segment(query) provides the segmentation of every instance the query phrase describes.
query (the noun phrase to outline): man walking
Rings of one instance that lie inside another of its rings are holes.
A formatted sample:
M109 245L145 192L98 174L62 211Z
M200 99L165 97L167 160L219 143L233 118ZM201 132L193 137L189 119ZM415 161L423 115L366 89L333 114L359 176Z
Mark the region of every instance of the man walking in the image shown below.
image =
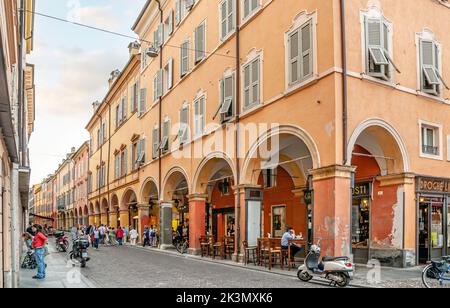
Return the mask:
M46 272L45 271L45 267L46 267L44 258L45 256L45 248L48 242L48 240L43 233L43 228L39 225L35 225L33 229L35 236L32 243L32 246L35 250L35 256L38 267L38 271L36 275L32 278L40 280L45 279Z

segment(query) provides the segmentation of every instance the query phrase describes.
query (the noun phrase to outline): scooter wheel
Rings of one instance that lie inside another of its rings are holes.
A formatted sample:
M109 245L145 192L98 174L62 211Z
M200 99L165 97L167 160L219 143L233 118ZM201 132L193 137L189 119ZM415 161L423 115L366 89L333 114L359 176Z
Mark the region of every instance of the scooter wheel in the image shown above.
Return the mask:
M340 275L341 280L340 282L336 282L336 285L341 288L343 288L347 287L350 283L350 279L346 274L342 273L338 274Z
M83 261L81 263L81 268L85 268L86 267L86 263L87 262Z
M300 280L304 282L308 282L312 280L313 276L311 276L308 272L304 271L298 271L297 276Z

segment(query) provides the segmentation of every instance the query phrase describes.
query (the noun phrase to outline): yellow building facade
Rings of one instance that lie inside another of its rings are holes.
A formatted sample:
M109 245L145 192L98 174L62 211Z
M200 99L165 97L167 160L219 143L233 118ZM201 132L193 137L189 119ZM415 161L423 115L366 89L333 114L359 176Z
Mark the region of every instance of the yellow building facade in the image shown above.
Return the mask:
M233 0L216 1L163 0L147 2L133 26L140 42L129 44L130 59L123 70L111 73L109 90L104 100L94 105L94 114L86 128L90 132L89 185L89 224L138 227L141 235L145 226L157 225L162 249L171 245L173 229L182 226L189 231L191 253L198 253L201 236L212 233L220 242L227 234L235 239L234 259L241 259L243 240L254 246L257 238L269 234L277 238L287 226L292 226L310 242L321 240L325 255L352 254L359 263L376 257L391 266L408 266L443 256L450 250L450 222L447 214L450 201L450 100L449 36L445 32L450 26L450 8L445 1L419 0L412 6L406 1L359 1ZM416 18L405 22L405 13Z

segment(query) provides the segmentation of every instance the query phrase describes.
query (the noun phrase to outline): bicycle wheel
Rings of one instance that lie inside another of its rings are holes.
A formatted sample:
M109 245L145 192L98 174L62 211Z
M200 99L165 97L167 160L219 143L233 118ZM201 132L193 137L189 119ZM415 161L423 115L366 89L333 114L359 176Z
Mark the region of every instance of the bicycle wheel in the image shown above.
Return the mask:
M450 288L450 273L442 273L436 268L431 264L426 267L425 268L422 273L422 281L425 287L430 289L435 288Z

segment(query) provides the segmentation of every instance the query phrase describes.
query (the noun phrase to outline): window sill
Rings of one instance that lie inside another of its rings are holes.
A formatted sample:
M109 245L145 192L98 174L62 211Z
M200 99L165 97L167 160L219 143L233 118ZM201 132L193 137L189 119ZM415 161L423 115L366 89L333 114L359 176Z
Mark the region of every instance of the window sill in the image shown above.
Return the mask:
M292 85L288 85L288 86L284 93L284 96L287 97L294 94L299 91L309 87L317 83L320 79L320 77L316 75L314 75L314 76L300 83L299 83Z
M435 160L442 161L443 161L443 156L441 155L436 155L428 154L421 152L419 156L422 158Z

